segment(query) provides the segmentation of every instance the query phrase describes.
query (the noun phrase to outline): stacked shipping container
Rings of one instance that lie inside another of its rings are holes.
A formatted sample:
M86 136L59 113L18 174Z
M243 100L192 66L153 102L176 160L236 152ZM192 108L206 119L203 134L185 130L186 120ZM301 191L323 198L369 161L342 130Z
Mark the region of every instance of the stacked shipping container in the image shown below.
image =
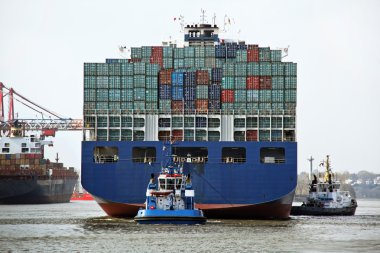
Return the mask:
M170 113L217 112L244 112L295 110L296 106L297 70L296 63L282 62L281 51L255 45L249 45L234 43L226 43L214 46L196 46L180 48L172 47L139 47L131 48L131 59L106 59L106 63L84 63L84 102L85 116L87 110L127 110L144 111L157 110ZM251 129L246 131L245 140L257 140L258 130ZM259 134L260 138L264 140L269 139L269 131L265 130L266 126L263 122L257 129L264 128ZM120 131L111 129L107 134L115 133L115 140ZM194 137L194 132L185 134L184 139ZM271 138L276 139L278 134L272 131ZM176 136L183 136L183 132L176 132ZM237 133L235 139L243 138ZM136 138L142 138L137 132Z

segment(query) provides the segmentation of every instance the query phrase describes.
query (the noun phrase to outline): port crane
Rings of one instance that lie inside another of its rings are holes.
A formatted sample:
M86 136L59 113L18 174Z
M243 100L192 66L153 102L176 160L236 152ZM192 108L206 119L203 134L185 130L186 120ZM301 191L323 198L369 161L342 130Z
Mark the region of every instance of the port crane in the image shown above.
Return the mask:
M0 129L1 135L6 135L6 136L10 134L10 129L16 124L21 126L24 131L41 131L43 136L55 136L55 131L74 131L83 130L83 119L78 119L66 118L61 116L56 113L49 110L41 106L22 95L16 91L12 88L8 88L0 81ZM23 119L15 118L14 111L14 100L16 100L27 107L43 115L48 115L48 118L39 118ZM8 120L5 119L4 110L4 98L8 96L9 105L8 114Z

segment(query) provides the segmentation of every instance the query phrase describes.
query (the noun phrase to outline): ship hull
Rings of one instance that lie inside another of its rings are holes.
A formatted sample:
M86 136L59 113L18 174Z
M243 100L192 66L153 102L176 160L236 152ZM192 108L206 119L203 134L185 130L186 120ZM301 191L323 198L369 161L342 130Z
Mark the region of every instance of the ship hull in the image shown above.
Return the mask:
M0 177L0 204L40 204L61 203L65 203L69 202L77 179L39 179L36 177L31 177L27 178L23 177Z
M253 204L206 204L208 203L200 204L195 204L195 207L203 211L205 216L210 219L288 219L292 208L292 200L294 196L294 191L277 200L265 203ZM100 206L109 216L123 218L129 218L133 217L138 213L139 209L144 208L145 204L141 203L136 204L111 202L98 198L94 198Z
M291 142L180 142L176 145L183 147L204 147L208 149L209 161L203 164L184 164L184 174L190 173L194 190L198 193L195 197L196 207L202 210L207 218L252 219L285 219L289 217L297 181L297 143ZM163 146L162 142L138 141L130 142L114 141L82 142L82 185L95 199L107 214L114 217L134 217L140 208L144 208L146 185L149 180L151 173L159 173L163 160L158 156ZM94 162L94 149L99 146L106 147L118 147L120 160L118 162L101 164ZM243 163L221 163L221 154L223 147L242 147L246 150L247 160ZM279 164L263 163L260 157L260 150L264 147L283 148L285 152L285 162ZM157 152L157 160L152 163L133 163L132 152L133 147L154 147ZM217 162L211 162L214 156Z
M340 208L326 208L320 207L300 206L293 206L291 210L291 215L299 215L320 216L350 216L355 215L356 208L357 206L344 207Z

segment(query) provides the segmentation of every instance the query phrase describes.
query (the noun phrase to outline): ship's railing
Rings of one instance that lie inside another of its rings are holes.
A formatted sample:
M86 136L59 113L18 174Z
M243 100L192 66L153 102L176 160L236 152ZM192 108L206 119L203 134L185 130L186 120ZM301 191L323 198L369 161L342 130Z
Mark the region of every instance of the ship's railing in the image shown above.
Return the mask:
M223 157L222 160L223 163L244 163L246 162L246 158L229 157L228 157Z
M268 163L281 164L285 163L285 159L276 158L270 161L266 160L263 158L261 158L260 161L262 163Z
M94 162L97 163L114 163L118 161L119 159L120 158L116 155L94 155Z
M145 115L165 115L170 114L177 115L181 114L188 115L245 115L279 115L296 116L296 110L257 110L237 109L215 110L197 110L175 109L167 109L169 110L160 109L134 110L136 109L131 110L125 109L84 109L84 115L120 115L124 114Z

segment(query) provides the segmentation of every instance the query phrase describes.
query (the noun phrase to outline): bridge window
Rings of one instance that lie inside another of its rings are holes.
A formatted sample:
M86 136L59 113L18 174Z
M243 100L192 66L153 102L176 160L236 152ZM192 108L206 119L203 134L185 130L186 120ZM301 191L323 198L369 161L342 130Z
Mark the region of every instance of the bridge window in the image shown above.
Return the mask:
M208 127L213 127L217 128L215 127L220 127L220 119L216 118L209 118L208 121Z
M208 149L205 147L173 147L172 150L172 154L177 156L174 158L175 162L179 162L184 163L184 162L189 163L203 163L207 162L208 158Z
M257 128L257 118L255 117L248 117L247 120L247 128Z
M151 163L156 161L156 148L154 147L133 147L132 152L132 158L133 162L138 163Z
M234 140L237 141L245 141L245 131L235 131L234 134Z
M170 118L160 118L159 121L159 127L170 127Z
M144 127L144 119L142 118L135 118L134 121L133 126L136 127Z
M245 163L246 161L246 149L242 147L226 147L222 148L222 162L225 163Z
M28 153L29 152L29 148L22 148L21 151L23 153Z
M95 147L94 152L94 162L97 163L113 163L118 161L119 159L119 152L118 147L112 147L98 146L100 147Z
M237 128L241 127L239 128L245 127L245 119L243 118L238 118L234 119L234 127L239 127Z
M158 137L159 141L166 141L170 140L170 131L159 131L158 133Z
M9 148L2 148L2 153L9 153Z
M261 148L260 151L260 162L263 163L285 163L285 149L283 148L272 147L268 147L266 148Z

